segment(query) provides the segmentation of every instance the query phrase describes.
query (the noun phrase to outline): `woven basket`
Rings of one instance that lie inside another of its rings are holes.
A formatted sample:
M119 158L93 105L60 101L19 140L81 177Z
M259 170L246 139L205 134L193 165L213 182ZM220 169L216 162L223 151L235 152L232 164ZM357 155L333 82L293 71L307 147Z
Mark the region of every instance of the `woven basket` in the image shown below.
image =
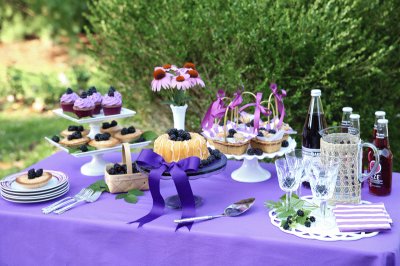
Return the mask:
M212 141L212 142L215 148L219 150L223 153L226 154L241 155L245 153L248 147L249 142L248 141L244 143L232 143L215 140Z
M258 148L262 150L263 152L268 153L273 153L279 151L281 147L282 141L282 139L274 141L262 141L256 138L253 138L250 143L251 147L254 148Z
M133 189L145 190L149 190L148 178L148 174L140 172L138 173L132 173L132 162L130 148L129 143L122 143L122 156L123 160L122 164L127 164L127 174L119 175L110 175L107 171L114 165L109 163L106 167L104 179L111 193L115 193L126 192Z
M339 172L333 197L329 201L330 204L345 203L349 203L356 204L360 202L361 198L361 184L358 179L359 171L360 173L359 167L362 162L359 161L359 137L357 136L345 133L335 133L321 138L321 156L327 155L328 156L334 156L340 159ZM340 144L340 142L347 143L345 144Z

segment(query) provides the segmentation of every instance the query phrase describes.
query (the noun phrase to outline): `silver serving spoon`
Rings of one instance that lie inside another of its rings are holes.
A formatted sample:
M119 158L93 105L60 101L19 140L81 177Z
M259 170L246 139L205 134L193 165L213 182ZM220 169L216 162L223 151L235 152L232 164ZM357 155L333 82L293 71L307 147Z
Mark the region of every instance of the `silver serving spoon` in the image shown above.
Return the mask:
M207 216L196 217L181 219L174 220L174 222L179 224L182 223L201 221L208 220L221 217L234 217L242 214L252 207L251 206L255 203L255 198L247 198L249 199L244 199L237 202L225 208L224 213L223 213L219 215Z

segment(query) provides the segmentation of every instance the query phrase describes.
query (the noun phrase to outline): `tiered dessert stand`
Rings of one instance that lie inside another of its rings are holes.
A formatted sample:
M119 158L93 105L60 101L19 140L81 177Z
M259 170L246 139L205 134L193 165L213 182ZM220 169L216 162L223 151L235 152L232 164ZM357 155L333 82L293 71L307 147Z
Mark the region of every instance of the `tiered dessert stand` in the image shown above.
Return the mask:
M271 178L271 173L267 170L261 167L258 161L267 158L271 159L276 157L281 156L295 149L296 145L296 141L289 136L288 141L289 144L288 147L282 147L279 151L272 153L263 153L261 156L244 154L240 155L225 154L228 159L244 160L241 167L236 170L232 172L231 177L235 180L241 182L252 183L265 181Z
M67 113L64 113L62 109L53 110L54 114L69 120L75 123L80 124L89 124L90 130L88 136L93 140L96 134L100 133L100 129L102 122L112 120L131 117L137 113L134 111L126 108L122 108L120 114L114 115L105 116L102 112L98 115L88 118L83 118L79 119L75 117L71 116ZM99 149L91 151L85 152L74 153L70 153L73 156L78 158L83 157L92 156L92 160L81 167L81 174L89 176L94 176L103 175L105 167L108 162L103 157L104 154L121 150L123 145L119 145L114 147L103 149ZM141 148L149 145L152 141L145 141L143 142L130 144L130 148ZM46 137L44 138L53 145L66 152L69 153L68 149Z

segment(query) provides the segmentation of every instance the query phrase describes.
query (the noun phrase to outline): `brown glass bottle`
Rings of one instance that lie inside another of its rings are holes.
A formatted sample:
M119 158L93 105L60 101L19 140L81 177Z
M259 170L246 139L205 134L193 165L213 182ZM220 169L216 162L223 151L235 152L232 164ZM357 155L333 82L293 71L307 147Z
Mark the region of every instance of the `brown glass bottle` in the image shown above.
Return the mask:
M393 155L390 149L388 134L388 119L379 119L378 121L376 139L375 137L374 144L378 149L380 157L380 165L377 170L377 171L369 180L369 192L375 195L382 196L388 195L391 193L392 181L392 169ZM369 161L368 168L370 170L374 163L373 159L372 152L369 152L368 157Z

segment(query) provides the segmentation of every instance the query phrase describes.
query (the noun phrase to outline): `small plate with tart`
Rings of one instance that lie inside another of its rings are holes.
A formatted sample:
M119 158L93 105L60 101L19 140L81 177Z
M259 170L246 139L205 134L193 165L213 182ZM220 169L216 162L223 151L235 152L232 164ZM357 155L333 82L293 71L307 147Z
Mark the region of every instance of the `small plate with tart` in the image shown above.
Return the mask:
M86 136L83 136L81 132L79 131L75 131L75 132L63 139L59 141L59 145L60 144L67 147L79 147L83 145L88 143L90 140L90 138Z
M116 133L114 136L117 139L121 142L125 143L132 142L140 138L140 136L144 133L140 130L134 128L136 127L131 126L129 127L123 127L121 131Z
M80 132L83 137L87 136L89 134L89 130L85 129L82 125L77 126L75 125L69 125L67 129L63 130L60 134L61 136L66 137L67 137L77 131Z
M89 143L89 145L98 149L102 149L109 148L116 146L120 144L120 142L118 139L111 137L111 134L109 133L102 133L104 134L98 133L100 134L96 134L94 139L92 139Z

